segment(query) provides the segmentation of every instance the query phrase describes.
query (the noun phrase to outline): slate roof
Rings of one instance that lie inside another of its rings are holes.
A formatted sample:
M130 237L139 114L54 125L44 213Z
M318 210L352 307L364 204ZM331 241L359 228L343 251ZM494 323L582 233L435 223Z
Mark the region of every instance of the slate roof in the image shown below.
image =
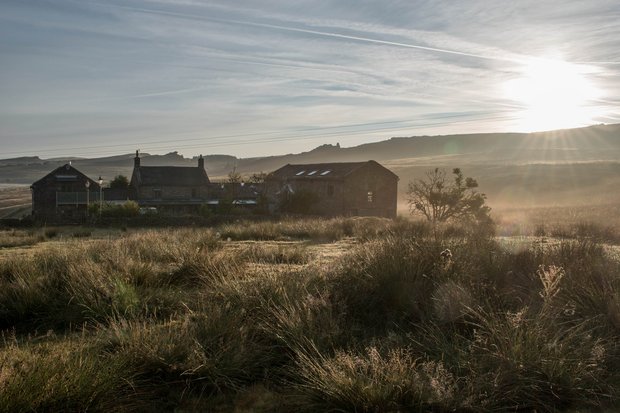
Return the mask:
M139 185L156 186L200 186L209 184L209 179L204 168L194 167L164 166L141 166L135 168L132 178L136 178Z
M88 180L90 183L90 190L92 191L99 188L98 182L88 177L71 165L70 164L66 164L55 169L40 179L34 182L30 187L35 187L47 181L48 177L53 176L55 181L66 182L76 182Z
M343 162L327 163L305 164L288 164L271 173L268 178L277 179L304 179L323 178L340 179L365 166L372 165L382 168L389 172L397 178L398 177L386 168L374 161L373 160L362 162Z

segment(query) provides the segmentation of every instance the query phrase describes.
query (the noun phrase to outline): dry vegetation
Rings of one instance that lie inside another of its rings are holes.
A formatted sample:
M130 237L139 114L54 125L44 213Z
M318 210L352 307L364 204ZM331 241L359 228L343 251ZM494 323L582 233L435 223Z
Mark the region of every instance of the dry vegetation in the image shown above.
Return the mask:
M0 411L311 411L546 411L618 408L620 381L620 263L590 237L575 231L568 239L511 251L472 228L448 226L433 230L427 225L403 220L337 219L230 224L206 229L114 230L43 229L35 231L4 231L0 236L3 253L0 257Z
M598 204L527 208L508 208L498 209L492 214L498 226L498 235L509 236L544 236L558 238L584 238L607 243L620 244L620 202L611 204Z
M18 218L24 215L28 215L31 208L31 194L28 186L24 185L4 185L0 184L0 218Z

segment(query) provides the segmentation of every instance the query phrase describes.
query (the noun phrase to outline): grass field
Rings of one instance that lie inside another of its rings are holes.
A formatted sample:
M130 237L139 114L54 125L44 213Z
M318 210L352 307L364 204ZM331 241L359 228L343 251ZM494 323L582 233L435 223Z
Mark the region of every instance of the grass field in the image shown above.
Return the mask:
M434 230L422 222L359 218L228 224L213 228L131 229L48 228L0 231L0 411L207 411L234 412L345 411L370 412L397 411L612 411L619 408L620 370L620 263L613 247L597 243L600 229L578 230L569 221L561 238L548 234L518 239L520 245L491 237L475 228L448 225ZM618 227L605 235L616 237Z
M28 186L24 185L14 185L0 184L0 218L20 218L25 215L29 215L31 210L31 194Z

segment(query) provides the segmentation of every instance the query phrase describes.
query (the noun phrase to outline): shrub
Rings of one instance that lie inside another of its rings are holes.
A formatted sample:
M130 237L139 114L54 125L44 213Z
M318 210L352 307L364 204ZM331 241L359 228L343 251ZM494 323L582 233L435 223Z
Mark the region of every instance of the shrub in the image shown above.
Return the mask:
M118 175L114 177L114 179L110 181L110 188L115 189L128 189L129 185L129 180L126 176L122 175Z
M213 216L215 214L214 213L212 209L209 205L205 204L204 204L199 207L199 215L204 218L209 218Z
M426 180L419 180L409 183L407 194L407 199L412 213L419 213L432 223L445 222L451 220L471 220L489 225L492 221L489 215L491 209L485 204L486 198L484 194L477 192L478 182L474 179L469 177L465 178L459 168L453 168L454 182L450 183L446 178L446 171L436 168L426 173Z
M137 202L133 201L127 201L120 205L105 205L101 212L103 217L116 218L126 218L137 217L139 214L140 208Z

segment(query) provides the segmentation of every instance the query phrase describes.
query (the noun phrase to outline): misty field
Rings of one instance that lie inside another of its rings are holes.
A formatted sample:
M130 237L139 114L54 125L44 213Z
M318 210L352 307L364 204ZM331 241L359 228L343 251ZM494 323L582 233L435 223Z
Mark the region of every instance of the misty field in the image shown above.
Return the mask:
M476 228L454 225L433 228L422 222L365 218L248 223L240 222L209 228L152 229L95 229L68 227L0 231L0 411L217 411L226 412L353 411L357 412L418 411L549 411L612 410L620 408L620 264L617 253L618 228L567 222L561 234L541 224L532 226L538 233L515 244ZM506 215L497 232L508 231L512 218Z
M5 218L20 218L23 216L30 214L31 206L31 195L29 187L25 185L0 184L0 219Z

